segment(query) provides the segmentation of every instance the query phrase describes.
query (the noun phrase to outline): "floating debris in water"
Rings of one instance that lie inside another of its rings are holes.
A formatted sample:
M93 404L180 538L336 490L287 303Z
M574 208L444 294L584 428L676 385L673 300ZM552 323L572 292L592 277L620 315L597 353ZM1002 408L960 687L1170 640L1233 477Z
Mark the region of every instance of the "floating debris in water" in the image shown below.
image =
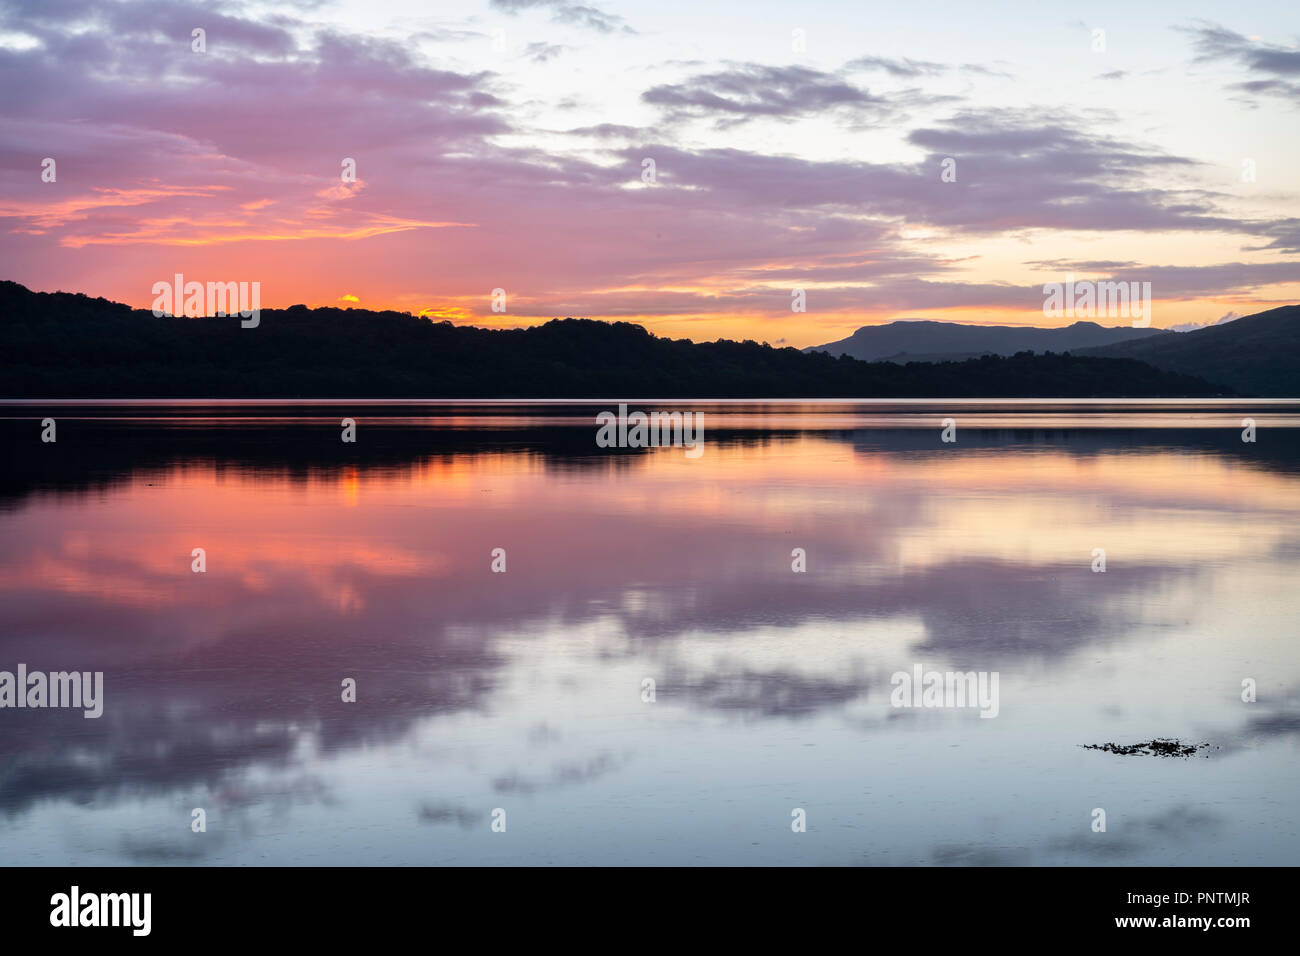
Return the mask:
M1085 749L1092 749L1122 755L1176 756L1189 757L1193 755L1199 750L1208 748L1208 743L1190 743L1186 744L1176 739L1158 738L1148 742L1126 745L1111 743L1088 745L1080 745Z

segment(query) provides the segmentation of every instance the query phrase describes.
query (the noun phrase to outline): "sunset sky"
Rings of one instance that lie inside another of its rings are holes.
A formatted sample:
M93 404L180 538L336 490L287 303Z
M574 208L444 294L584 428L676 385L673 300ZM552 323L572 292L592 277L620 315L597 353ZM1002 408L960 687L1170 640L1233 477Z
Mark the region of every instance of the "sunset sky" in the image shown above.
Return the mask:
M0 0L0 275L39 290L83 292L150 308L155 281L260 281L262 304L391 308L474 324L512 328L566 315L637 321L659 334L703 340L729 336L799 346L834 341L861 325L915 317L1002 324L1069 324L1044 318L1042 284L1075 277L1151 282L1154 326L1206 322L1300 300L1300 22L1291 3L914 4L516 0L223 3ZM791 290L806 290L807 312L791 312ZM506 313L491 311L493 289L506 290ZM344 159L356 159L356 183L341 180ZM44 158L56 160L56 181L42 182ZM942 181L944 159L955 159L956 182ZM194 28L206 30L204 52L192 50ZM656 182L642 182L645 160L653 160Z

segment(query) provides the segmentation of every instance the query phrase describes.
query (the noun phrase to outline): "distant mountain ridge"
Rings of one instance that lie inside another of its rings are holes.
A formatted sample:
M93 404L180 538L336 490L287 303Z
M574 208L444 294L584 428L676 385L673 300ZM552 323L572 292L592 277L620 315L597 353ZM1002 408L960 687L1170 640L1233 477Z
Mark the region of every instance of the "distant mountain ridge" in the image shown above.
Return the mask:
M1226 316L1218 322L1184 332L1126 326L1106 327L1084 320L1062 328L982 326L932 321L898 321L879 326L865 326L844 340L803 350L808 353L844 354L867 361L920 362L958 361L979 355L1006 355L1026 351L1137 359L1164 371L1188 375L1217 383L1244 396L1273 397L1300 397L1300 305L1290 305L1243 317Z
M262 309L257 327L243 327L239 316L175 318L80 294L34 292L14 282L0 281L0 396L38 398L608 398L621 395L666 398L961 398L1204 397L1233 394L1221 385L1131 359L1023 352L1010 357L987 356L962 362L900 364L864 361L744 341L693 342L659 337L631 323L564 318L524 329L489 329L438 322L400 312L329 308Z
M1159 334L1160 330L1127 326L1106 327L1093 322L1081 321L1059 328L1004 326L986 326L927 320L901 320L877 326L864 326L845 339L804 350L827 352L836 357L843 353L865 361L934 361L957 360L986 355L1012 355L1024 351L1057 353L1106 346Z

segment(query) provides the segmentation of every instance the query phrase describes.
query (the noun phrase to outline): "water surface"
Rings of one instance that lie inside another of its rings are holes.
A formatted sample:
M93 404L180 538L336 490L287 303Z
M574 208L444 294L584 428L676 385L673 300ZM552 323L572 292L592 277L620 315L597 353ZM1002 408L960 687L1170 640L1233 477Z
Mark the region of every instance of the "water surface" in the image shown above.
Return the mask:
M0 403L0 669L103 670L105 714L0 709L0 861L9 864L1291 864L1300 848L1300 661L1295 642L1300 615L1300 404L1289 402L631 402L632 408L702 411L706 450L693 460L680 449L599 449L592 418L610 403ZM914 668L999 673L1000 713L892 707L890 676ZM1114 756L1080 745L1156 737L1208 742L1207 754L1186 760ZM359 422L356 444L339 441L343 416ZM58 442L42 444L40 419L58 421ZM956 419L957 442L940 442L940 420ZM207 833L190 832L193 808L206 809ZM807 811L807 833L791 832L792 809ZM357 681L357 703L340 700L342 679ZM1107 832L1091 831L1093 808L1107 810ZM491 572L494 548L506 549L507 573ZM1258 682L1258 701L1241 701L1244 678ZM1257 442L1241 441L1243 417L1256 421ZM493 809L506 810L506 833L491 832ZM202 547L208 570L192 573L192 549ZM805 551L807 572L791 571L793 549ZM1093 572L1095 548L1106 550L1106 573Z

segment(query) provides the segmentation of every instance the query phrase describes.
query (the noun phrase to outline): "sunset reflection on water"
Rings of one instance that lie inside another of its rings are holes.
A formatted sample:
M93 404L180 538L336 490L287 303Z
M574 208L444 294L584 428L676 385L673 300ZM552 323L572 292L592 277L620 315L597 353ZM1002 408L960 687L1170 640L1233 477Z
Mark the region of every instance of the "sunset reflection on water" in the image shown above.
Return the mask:
M1300 662L1294 643L1300 612L1300 434L1291 408L1254 409L1259 441L1240 441L1241 408L1168 403L1135 410L953 406L959 441L944 445L931 408L706 405L705 451L597 449L587 406L478 407L233 416L230 409L62 409L58 446L41 447L35 424L48 410L3 409L9 446L31 446L8 463L0 493L0 668L103 670L107 699L101 720L54 710L0 711L0 860L6 863L841 863L1240 864L1293 862L1296 855ZM1001 673L1000 716L892 708L889 676L913 668ZM1078 745L1156 737L1208 741L1208 759L1142 759L1085 751ZM339 442L338 420L349 413L360 423L355 446ZM207 809L209 832L190 833L191 808ZM1109 832L1090 832L1092 808L1107 807ZM807 809L808 833L790 833L794 807ZM496 807L509 813L506 835L488 829ZM357 680L357 703L340 701L340 681ZM1242 679L1258 681L1258 702L1241 702ZM492 549L506 549L507 573L490 571ZM791 572L794 548L807 553L807 573ZM207 572L190 571L196 547L206 550ZM1106 573L1092 572L1094 548L1106 549ZM656 701L642 702L645 679L655 680Z

